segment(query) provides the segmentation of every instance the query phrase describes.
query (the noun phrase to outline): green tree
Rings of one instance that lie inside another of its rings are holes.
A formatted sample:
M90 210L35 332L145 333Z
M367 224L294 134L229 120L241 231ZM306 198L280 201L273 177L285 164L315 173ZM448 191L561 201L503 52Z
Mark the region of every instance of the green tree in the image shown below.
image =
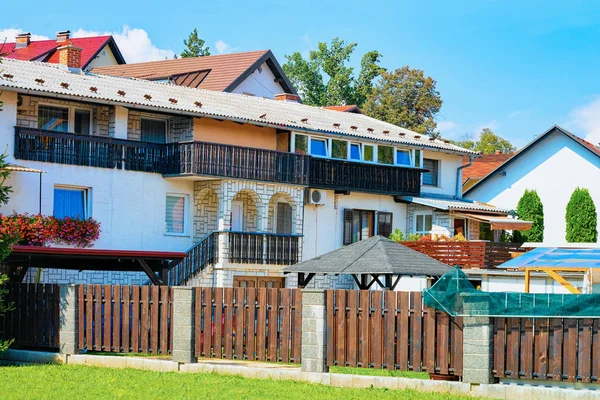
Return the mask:
M539 196L536 190L526 190L518 203L516 211L519 219L533 222L531 229L527 231L513 231L513 242L543 242L544 224L544 216L543 205Z
M209 47L205 47L205 40L202 40L198 35L197 29L194 29L190 34L187 40L183 41L186 48L180 54L181 58L185 58L205 56L209 56L210 52Z
M436 130L437 125L435 118L443 103L440 94L436 89L436 81L429 76L425 76L424 71L417 69L411 69L408 65L390 72L383 72L380 78L371 90L363 107L363 111L370 116L399 126L422 134L426 134L436 137L440 135Z
M566 208L566 241L572 243L595 243L598 237L597 226L597 212L594 202L587 189L577 187L574 191Z
M509 141L497 135L489 128L483 128L477 139L472 135L465 135L459 140L454 142L456 145L485 154L493 154L499 151L505 154L516 151L516 147L512 145Z
M336 37L330 43L320 42L316 50L311 50L307 60L298 52L285 56L287 61L283 64L282 68L293 84L302 96L304 104L316 106L345 105L355 104L361 108L372 88L373 81L384 69L378 65L382 55L377 51L367 52L362 58L358 79L354 75L354 69L346 65L349 61L358 43L348 43Z

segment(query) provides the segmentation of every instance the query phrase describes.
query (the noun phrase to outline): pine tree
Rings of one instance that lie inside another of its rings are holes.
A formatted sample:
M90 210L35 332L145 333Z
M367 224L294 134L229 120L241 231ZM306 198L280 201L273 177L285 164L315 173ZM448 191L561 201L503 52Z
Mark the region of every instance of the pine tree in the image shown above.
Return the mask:
M513 234L513 242L543 242L544 226L544 216L543 205L539 196L535 190L526 190L519 201L517 207L517 214L520 220L532 221L533 225L529 231L515 231Z
M572 243L593 243L597 242L597 212L594 202L587 189L577 187L574 191L566 208L566 241Z
M210 52L209 47L205 47L205 40L199 38L197 29L194 29L190 34L187 40L184 40L184 44L187 48L180 53L181 58L185 58L205 56L210 56Z

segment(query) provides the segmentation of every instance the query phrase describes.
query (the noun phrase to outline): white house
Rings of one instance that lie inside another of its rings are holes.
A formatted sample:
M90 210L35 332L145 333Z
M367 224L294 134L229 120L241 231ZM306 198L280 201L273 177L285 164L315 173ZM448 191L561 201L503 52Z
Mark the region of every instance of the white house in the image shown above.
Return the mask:
M597 207L600 207L600 147L578 137L558 126L554 126L539 136L481 180L467 190L463 195L467 198L493 204L506 209L515 209L525 190L535 188L544 206L544 243L555 244L565 243L566 227L565 216L567 204L574 190L578 187L588 189Z

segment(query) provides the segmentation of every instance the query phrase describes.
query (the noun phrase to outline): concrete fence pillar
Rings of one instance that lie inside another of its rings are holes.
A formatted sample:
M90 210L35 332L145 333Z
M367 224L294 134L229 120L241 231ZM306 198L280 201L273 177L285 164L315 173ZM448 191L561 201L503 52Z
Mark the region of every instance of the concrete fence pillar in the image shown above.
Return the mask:
M494 349L493 342L493 318L485 316L469 316L463 318L463 382L467 383L484 384L494 383L494 378L492 373ZM477 293L467 295L463 297L465 314L471 313L475 315L486 315L489 308L488 299L485 294L478 294Z
M59 321L60 353L68 355L76 354L79 352L78 347L78 318L77 285L65 285L60 287L60 301L59 308L60 312Z
M326 364L326 296L324 290L304 289L302 292L302 325L301 370L304 372L328 372L328 368Z
M173 361L181 363L191 363L198 360L195 356L194 345L194 288L190 287L174 287L172 325L173 323L173 346L172 351Z

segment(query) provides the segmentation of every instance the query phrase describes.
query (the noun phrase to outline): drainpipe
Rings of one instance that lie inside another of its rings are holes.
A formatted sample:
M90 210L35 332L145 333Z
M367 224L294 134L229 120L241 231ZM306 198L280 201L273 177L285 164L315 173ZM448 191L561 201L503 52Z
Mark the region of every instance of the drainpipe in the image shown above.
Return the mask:
M474 159L474 155L469 155L469 160L468 164L463 165L458 168L457 169L456 187L456 191L455 195L457 199L462 198L462 169L466 168L472 165L473 159Z

